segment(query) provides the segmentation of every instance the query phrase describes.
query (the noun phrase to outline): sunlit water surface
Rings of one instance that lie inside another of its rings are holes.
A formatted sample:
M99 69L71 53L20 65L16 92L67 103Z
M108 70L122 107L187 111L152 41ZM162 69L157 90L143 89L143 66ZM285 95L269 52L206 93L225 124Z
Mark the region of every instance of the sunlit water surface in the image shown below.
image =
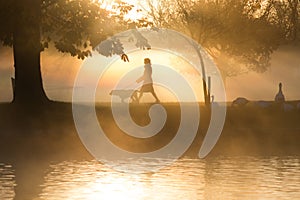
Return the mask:
M15 197L14 189L15 183L14 179L15 175L14 176L14 171L11 165L0 163L0 199L13 199L14 195Z
M96 161L86 161L82 162L74 161L66 161L50 165L45 174L44 182L41 186L41 192L36 199L58 200L63 199L93 200L100 199L120 199L124 200L128 199L132 200L165 199L188 199L192 200L197 199L300 199L300 157L217 157L203 160L191 159L182 159L169 166L154 173L132 174L114 171L108 166L106 166ZM13 199L14 194L15 180L13 166L10 165L0 164L0 199ZM144 163L139 161L136 167L141 167Z

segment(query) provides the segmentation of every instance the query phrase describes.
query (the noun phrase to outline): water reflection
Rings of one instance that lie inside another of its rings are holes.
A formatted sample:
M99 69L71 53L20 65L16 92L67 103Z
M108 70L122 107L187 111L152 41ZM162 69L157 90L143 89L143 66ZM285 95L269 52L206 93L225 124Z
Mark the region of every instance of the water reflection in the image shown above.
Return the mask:
M206 177L207 183L205 188L206 194L205 198L209 199L216 198L220 199L225 196L228 199L297 199L300 195L299 187L300 181L300 163L299 158L291 157L282 158L282 157L263 158L251 157L236 157L233 159L228 159L224 158L217 160L210 160L206 173Z
M50 166L54 169L47 175L42 195L43 199L92 199L131 199L176 199L180 198L187 199L197 199L198 196L203 194L204 178L203 180L204 163L193 160L183 160L168 168L163 169L157 173L141 174L130 174L114 171L107 167L95 161L91 162L80 162L82 163L65 162Z
M191 159L182 159L170 166L162 169L158 172L146 174L131 174L119 172L113 170L107 166L95 161L66 161L50 165L44 178L44 182L41 186L42 190L39 195L39 199L55 200L66 199L90 200L99 199L129 199L133 200L150 199L165 199L169 200L178 199L286 199L296 199L300 197L300 157L217 157L203 160ZM0 165L0 177L1 199L11 199L13 192L13 172L10 167L3 167L6 165ZM3 187L6 192L1 192ZM143 161L139 161L141 166Z
M284 158L278 157L267 158L245 157L220 157L211 159L201 160L183 159L166 168L152 174L130 174L117 172L97 162L65 162L50 166L52 170L46 177L43 192L41 196L45 199L137 199L246 199L272 199L276 198L285 199L294 199L300 196L299 186L300 184L300 162L298 157L288 157Z
M0 199L4 199L6 200L13 199L15 195L14 190L15 183L15 179L14 170L13 170L11 165L2 163L0 163Z

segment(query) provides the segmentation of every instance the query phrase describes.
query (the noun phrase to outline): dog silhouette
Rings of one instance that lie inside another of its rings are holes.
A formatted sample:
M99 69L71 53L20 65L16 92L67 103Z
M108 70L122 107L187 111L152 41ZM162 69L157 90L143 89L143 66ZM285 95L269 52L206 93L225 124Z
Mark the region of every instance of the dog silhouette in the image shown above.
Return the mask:
M122 103L124 103L124 100L130 98L132 102L138 102L138 90L113 90L108 94L112 95L119 96L121 100Z

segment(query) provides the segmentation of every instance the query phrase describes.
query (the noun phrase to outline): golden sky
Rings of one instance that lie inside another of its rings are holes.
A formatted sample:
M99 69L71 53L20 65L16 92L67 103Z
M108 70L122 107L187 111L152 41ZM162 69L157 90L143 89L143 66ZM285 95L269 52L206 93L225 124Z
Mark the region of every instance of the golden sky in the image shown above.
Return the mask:
M142 85L135 82L143 74L144 66L143 62L144 58L150 58L152 63L153 73L153 79L154 83L159 85L159 80L163 79L167 79L167 87L173 87L177 88L183 85L176 75L179 74L189 83L196 97L199 101L203 99L202 94L201 76L194 68L191 64L182 58L169 52L161 50L138 50L127 53L131 62L124 62L118 58L111 64L100 79L96 95L96 99L100 101L110 101L110 96L108 95L112 89L116 89L117 84L121 80L123 76L128 76L120 83L119 89L137 89ZM100 66L105 58L102 56L94 56L87 61L83 63L83 67L90 69L88 73L84 75L87 77L85 84L83 82L84 88L82 85L78 86L86 89L90 85L88 77L105 66ZM165 87L156 85L155 89L159 97L163 101L176 101L175 95ZM171 69L174 71L175 75L171 73L167 73L162 67L166 67ZM143 99L151 101L151 94L145 94ZM177 84L170 85L171 81L175 81ZM184 95L188 97L188 94Z

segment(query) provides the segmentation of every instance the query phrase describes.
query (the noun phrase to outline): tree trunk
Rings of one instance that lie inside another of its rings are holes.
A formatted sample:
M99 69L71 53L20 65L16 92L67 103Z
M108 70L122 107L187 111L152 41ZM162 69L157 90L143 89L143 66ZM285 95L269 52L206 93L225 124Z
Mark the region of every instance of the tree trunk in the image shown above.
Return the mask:
M203 89L205 105L208 107L209 107L211 103L210 100L210 92L207 87L207 80L205 68L203 57L201 54L200 50L198 46L194 46L195 49L200 60L200 62L202 74Z
M15 0L16 4L15 18L13 38L13 51L14 55L15 75L15 89L13 102L18 103L25 104L42 104L48 101L48 99L43 88L40 65L40 53L42 49L40 42L40 17L41 15L40 0Z

